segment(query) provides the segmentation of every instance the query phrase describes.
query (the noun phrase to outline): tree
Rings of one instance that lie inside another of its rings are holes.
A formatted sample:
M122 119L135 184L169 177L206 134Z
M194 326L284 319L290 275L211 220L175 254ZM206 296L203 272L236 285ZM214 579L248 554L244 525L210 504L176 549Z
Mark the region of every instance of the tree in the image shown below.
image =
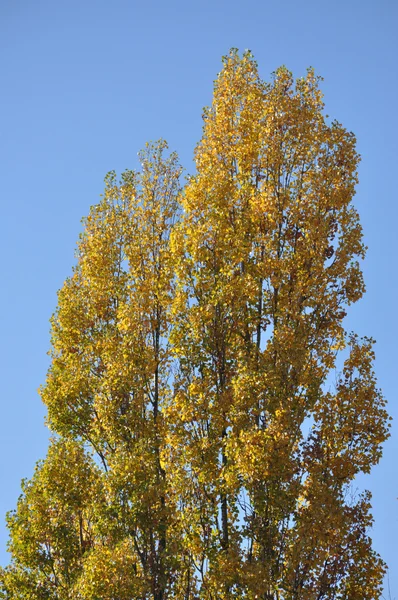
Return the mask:
M370 493L352 494L351 485L358 472L368 473L381 457L381 445L388 436L388 415L373 372L373 341L344 331L345 310L365 292L359 264L365 253L358 215L352 204L359 160L353 135L324 116L320 80L311 69L295 82L286 67L277 70L271 83L261 81L252 55L231 50L216 81L212 106L205 111L203 136L195 151L197 172L182 189L177 155L168 153L165 142L149 144L141 155L142 173L126 171L118 183L115 173L107 175L105 194L86 219L73 275L65 282L52 323L52 363L41 396L48 410L48 423L54 434L47 458L39 464L32 480L25 483L15 512L8 513L12 564L1 572L1 597L6 599L163 600L169 599L368 600L380 597L385 566L370 544Z

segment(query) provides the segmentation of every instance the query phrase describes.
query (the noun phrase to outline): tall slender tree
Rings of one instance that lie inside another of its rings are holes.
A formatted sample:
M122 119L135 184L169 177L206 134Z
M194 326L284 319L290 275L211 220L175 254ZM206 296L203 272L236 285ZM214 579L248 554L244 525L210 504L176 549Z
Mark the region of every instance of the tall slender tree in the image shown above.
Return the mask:
M59 305L52 321L52 364L41 395L48 409L48 424L55 434L46 459L39 464L32 480L25 483L16 511L9 514L11 565L2 571L0 596L6 599L157 600L226 600L232 598L251 600L372 600L380 597L385 564L370 545L370 493L355 496L350 489L356 474L369 471L381 456L381 445L388 435L388 416L374 377L372 340L345 331L346 308L362 296L364 288L359 262L365 252L358 215L352 204L359 160L353 135L324 116L320 80L310 68L304 78L294 81L286 67L277 70L270 84L261 80L253 56L231 50L216 81L212 106L205 111L203 136L195 151L197 172L181 190L179 161L163 142L148 145L141 155L142 172L126 172L118 183L114 172L107 176L104 198L90 210L78 248L78 264L59 294Z
M326 123L318 79L312 70L295 83L286 68L278 69L271 84L260 81L253 56L230 53L215 86L213 104L205 114L204 135L196 150L197 175L188 182L183 201L184 213L173 239L179 276L173 339L181 364L174 401L177 420L176 438L184 438L177 460L190 514L191 547L200 571L200 585L211 598L376 598L383 568L367 537L369 496L365 494L354 503L347 502L348 486L358 472L367 472L380 457L380 443L387 437L385 403L376 386L372 368L372 341L345 334L343 323L346 307L360 298L364 288L358 260L365 255L357 212L352 205L358 160L354 136L336 122ZM346 360L333 390L330 377L338 355L346 349Z

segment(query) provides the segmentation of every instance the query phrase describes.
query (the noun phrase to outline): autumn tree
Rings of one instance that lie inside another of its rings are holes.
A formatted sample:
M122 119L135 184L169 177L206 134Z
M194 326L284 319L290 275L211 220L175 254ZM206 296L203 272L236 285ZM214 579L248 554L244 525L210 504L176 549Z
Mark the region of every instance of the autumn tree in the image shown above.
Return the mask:
M381 457L381 445L388 435L388 415L373 372L373 341L345 331L346 308L361 298L364 288L359 262L365 254L358 214L352 204L359 160L353 134L324 116L320 80L311 69L295 82L286 67L277 70L270 84L261 80L253 56L231 50L216 81L212 105L205 111L203 136L195 150L196 172L182 188L178 161L163 142L148 145L140 155L142 171L107 175L105 194L86 219L73 275L65 282L52 323L52 362L41 394L48 411L48 424L54 435L46 459L38 465L32 480L24 483L16 511L8 514L12 564L2 571L0 596L8 600L139 600L225 600L229 598L275 600L372 600L380 597L385 564L371 546L370 493L354 496L351 484L358 473L368 473Z

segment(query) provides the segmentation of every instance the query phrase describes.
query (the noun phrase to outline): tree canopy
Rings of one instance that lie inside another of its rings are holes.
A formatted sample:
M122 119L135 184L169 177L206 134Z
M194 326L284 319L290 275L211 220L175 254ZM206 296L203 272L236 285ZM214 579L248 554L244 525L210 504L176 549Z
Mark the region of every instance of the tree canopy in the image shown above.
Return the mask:
M358 214L353 205L359 158L353 134L325 116L319 77L310 69L296 81L285 67L278 68L269 83L262 81L252 54L230 51L215 84L212 104L204 113L203 135L195 150L196 173L183 184L177 155L162 141L148 144L140 154L141 170L107 174L104 195L85 220L73 272L59 292L57 309L52 319L51 365L40 395L48 410L48 424L53 434L46 459L39 463L31 480L24 482L16 510L9 513L11 564L1 571L0 597L9 600L223 600L234 598L249 600L373 600L380 597L385 565L370 543L370 493L353 494L352 483L358 473L368 473L381 457L381 445L388 436L388 415L373 372L373 340L345 331L346 308L363 296L364 286L359 262L366 255Z

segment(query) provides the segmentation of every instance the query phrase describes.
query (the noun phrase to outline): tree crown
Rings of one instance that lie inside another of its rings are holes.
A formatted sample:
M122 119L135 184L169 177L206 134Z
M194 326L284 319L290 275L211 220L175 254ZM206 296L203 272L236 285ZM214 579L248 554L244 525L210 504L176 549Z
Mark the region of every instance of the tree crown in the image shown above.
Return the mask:
M52 319L52 362L41 395L48 410L48 424L54 435L47 457L37 468L31 481L25 483L16 511L9 514L11 565L2 571L0 596L8 599L165 600L169 598L218 600L234 598L274 600L379 598L385 565L370 545L370 493L350 497L351 482L359 472L368 472L381 456L381 445L388 436L388 415L373 372L373 341L344 331L345 310L364 294L364 285L359 262L366 254L358 214L353 204L359 159L353 134L325 117L320 81L313 69L296 81L286 67L278 68L269 84L260 79L253 55L232 50L223 59L211 106L204 110L203 135L195 150L196 172L182 187L180 164L164 141L148 144L140 155L141 171L106 175L104 197L90 211L78 247L76 267L58 294L58 307ZM339 355L344 358L341 373L335 373Z

